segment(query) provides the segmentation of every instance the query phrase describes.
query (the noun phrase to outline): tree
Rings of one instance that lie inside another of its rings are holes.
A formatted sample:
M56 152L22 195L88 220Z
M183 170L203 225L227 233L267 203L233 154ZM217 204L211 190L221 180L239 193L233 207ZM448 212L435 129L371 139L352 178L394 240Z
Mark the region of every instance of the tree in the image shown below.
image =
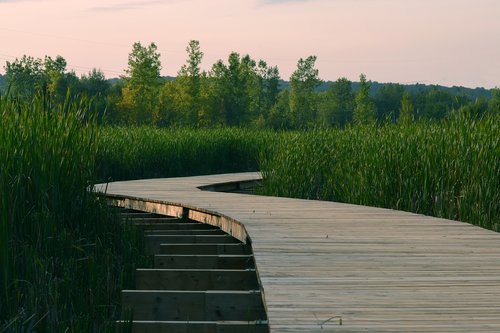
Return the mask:
M377 112L377 118L380 122L390 118L394 122L398 117L402 99L405 92L405 87L399 84L390 83L382 86L376 96L374 100Z
M232 52L228 58L228 64L226 65L220 60L214 64L210 73L210 78L214 83L214 92L218 97L223 107L225 118L225 124L232 126L239 126L244 124L248 124L255 118L255 100L260 92L259 81L256 72L256 62L248 55L241 57L237 52Z
M324 96L323 102L320 108L320 117L323 124L330 126L338 126L343 127L348 123L352 121L354 106L354 95L352 91L352 83L346 78L339 78L336 82L332 83L329 89Z
M106 79L104 74L101 70L94 68L86 74L83 74L80 79L83 92L89 97L100 96L105 97L110 87L109 83Z
M363 73L360 76L360 86L355 98L355 107L353 117L354 123L358 125L366 125L375 123L376 108L370 96L370 84L366 81L366 77Z
M43 64L42 60L38 58L33 58L33 57L24 55L21 59L16 59L12 62L7 61L5 66L6 78L12 93L28 98L31 98L40 87L44 73Z
M500 88L493 88L495 89L491 89L492 98L490 100L488 104L488 112L493 113L500 114Z
M191 40L186 50L188 57L187 62L182 67L178 73L176 84L178 87L178 93L183 96L183 106L179 105L178 111L186 124L196 124L199 119L201 85L205 75L206 74L201 72L200 65L203 57L203 53L200 49L199 42L195 40Z
M415 115L419 118L437 119L441 119L445 117L449 111L453 109L454 104L454 100L452 95L448 92L440 90L437 86L433 86L429 89L426 89L420 92L416 97L415 102L417 111Z
M125 72L129 75L125 79L125 85L123 89L121 106L130 113L124 117L130 122L138 124L150 124L153 120L153 112L158 96L160 83L160 72L161 68L160 55L157 51L157 46L153 43L146 47L139 42L133 44L132 52L128 56L128 68Z
M292 121L290 117L290 92L288 89L284 89L278 94L277 101L270 111L269 115L266 121L267 125L272 128L278 130L291 129L293 126Z
M258 83L254 85L254 88L259 90L252 95L257 95L254 99L254 124L258 127L262 127L264 126L273 106L275 105L278 99L279 89L279 83L280 77L278 67L269 67L265 61L261 60L258 63L256 70Z
M104 73L100 70L94 68L86 74L83 74L80 79L80 84L82 93L90 99L91 99L97 109L99 113L99 119L102 119L107 106L107 96L110 89L110 84L106 79Z
M74 94L78 94L80 89L79 80L73 71L67 72L66 68L67 64L65 59L59 55L54 59L46 55L44 60L24 55L21 59L17 59L13 62L7 62L5 67L7 76L12 92L19 95L30 99L34 94L39 93L45 94L57 103L62 103L66 98L68 91Z
M297 68L291 76L290 79L291 86L290 99L290 111L293 118L293 126L297 128L304 128L309 126L317 119L317 100L315 94L315 90L321 82L319 78L319 70L315 68L316 56L310 56L304 60L305 59L300 58L297 64Z
M401 103L400 112L399 110L398 124L406 125L410 124L413 120L413 115L414 107L410 99L410 97L409 93L405 93L402 98Z
M52 96L54 96L60 100L65 98L66 93L68 88L66 82L59 82L64 76L66 72L66 68L67 64L66 60L62 57L58 55L55 60L49 56L45 56L44 65L44 71L43 80L44 90L48 91ZM72 73L75 78L77 76Z
M6 78L4 75L0 74L0 95L4 93L7 89L7 85Z

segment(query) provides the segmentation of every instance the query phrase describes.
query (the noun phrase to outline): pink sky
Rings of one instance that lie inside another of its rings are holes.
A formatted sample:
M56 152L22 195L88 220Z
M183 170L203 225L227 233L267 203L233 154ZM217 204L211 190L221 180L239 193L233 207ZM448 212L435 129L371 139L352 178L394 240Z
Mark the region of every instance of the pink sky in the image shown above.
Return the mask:
M365 73L369 79L381 82L414 83L492 87L500 86L500 0L142 0L117 1L113 0L0 0L0 74L5 63L25 54L37 57L62 55L68 61L68 67L80 74L94 67L102 69L107 77L118 77L127 66L127 57L134 42L156 43L162 56L163 75L175 75L186 59L185 48L190 39L198 39L205 54L203 67L208 70L217 59L226 59L231 50L254 57L279 67L282 78L288 79L295 68L298 58L316 55L321 79L334 80L342 76L356 81L360 73Z

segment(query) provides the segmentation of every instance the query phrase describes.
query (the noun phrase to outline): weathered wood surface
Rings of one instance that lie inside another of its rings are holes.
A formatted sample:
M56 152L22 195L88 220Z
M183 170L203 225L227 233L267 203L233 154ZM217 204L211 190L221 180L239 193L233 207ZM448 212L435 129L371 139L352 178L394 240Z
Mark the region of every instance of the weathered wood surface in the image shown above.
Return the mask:
M145 333L215 333L230 333L234 332L243 333L268 333L267 324L259 322L245 321L206 322L194 321L186 321L182 322L178 321L134 321L132 332ZM127 324L123 325L123 331L128 332L127 328Z
M202 269L136 269L136 289L141 290L187 290L191 291L226 290L234 290L238 291L245 290L259 290L259 285L255 271L246 269L242 270Z
M260 292L252 291L176 291L154 290L122 290L122 308L125 310L132 307L134 320L143 321L247 321L249 322L266 318L262 304L262 298Z
M154 267L162 269L166 268L175 269L250 269L255 268L254 259L252 255L154 255Z
M214 211L241 222L251 240L257 269L264 291L271 332L500 332L500 234L464 223L391 210L337 203L200 191L196 187L259 178L257 173L245 173L184 178L158 179L111 183L108 187L108 194L119 195L184 205L204 211ZM338 326L338 319L334 316L341 316L343 325Z

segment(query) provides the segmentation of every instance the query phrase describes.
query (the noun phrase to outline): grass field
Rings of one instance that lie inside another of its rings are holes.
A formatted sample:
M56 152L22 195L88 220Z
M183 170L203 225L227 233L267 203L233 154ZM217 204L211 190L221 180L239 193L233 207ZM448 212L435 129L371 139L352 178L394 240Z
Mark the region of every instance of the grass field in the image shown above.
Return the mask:
M500 124L499 115L489 115L479 119L458 112L442 122L422 121L405 125L366 126L296 132L259 131L229 128L221 129L160 129L147 127L131 128L103 128L101 135L97 172L101 180L113 180L196 175L218 173L262 170L264 177L263 194L344 202L391 208L464 221L492 229L498 228L500 212Z
M421 122L403 126L394 125L357 127L351 127L344 130L323 130L285 134L261 162L264 179L263 193L269 195L327 200L390 208L463 221L499 231L500 223L500 117L492 115L478 120L461 113L442 122Z
M261 152L272 146L277 137L276 133L269 131L257 131L232 128L208 129L160 129L152 127L122 127L114 128L102 128L97 161L97 176L104 181L115 180L185 176L248 171L256 171L258 167L258 158Z

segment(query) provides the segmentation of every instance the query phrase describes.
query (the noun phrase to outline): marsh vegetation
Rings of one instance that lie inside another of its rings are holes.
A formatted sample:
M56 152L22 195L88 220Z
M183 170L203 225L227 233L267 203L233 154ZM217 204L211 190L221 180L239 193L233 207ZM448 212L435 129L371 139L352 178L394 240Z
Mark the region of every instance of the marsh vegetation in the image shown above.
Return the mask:
M148 265L148 259L140 254L140 245L135 231L120 223L119 219L91 190L96 182L145 178L168 177L261 170L264 178L262 194L335 201L391 208L459 220L500 232L500 89L458 90L454 93L435 87L409 87L396 84L383 85L374 93L373 84L362 74L358 84L342 78L322 89L313 56L300 60L288 84L280 80L278 68L232 52L226 62L218 61L209 72L202 72L199 67L203 54L195 40L187 47L188 59L175 80L166 80L158 75L161 67L155 45L134 44L125 78L111 85L97 69L79 79L67 70L64 58L39 60L27 56L8 64L6 77L10 88L0 93L0 331L101 331L112 328L111 322L120 315L119 290L133 286L134 265Z

